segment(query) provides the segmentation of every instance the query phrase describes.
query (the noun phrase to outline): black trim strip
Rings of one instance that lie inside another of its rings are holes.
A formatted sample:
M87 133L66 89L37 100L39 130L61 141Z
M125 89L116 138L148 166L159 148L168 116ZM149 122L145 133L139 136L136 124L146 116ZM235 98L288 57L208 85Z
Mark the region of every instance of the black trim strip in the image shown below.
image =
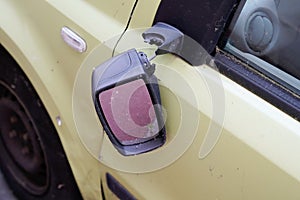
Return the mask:
M138 200L122 185L121 184L121 183L110 174L108 173L106 173L106 179L108 188L119 198L123 200Z
M279 109L288 114L300 122L300 97L288 90L278 84L270 79L264 76L258 72L254 70L236 62L236 59L222 52L217 52L215 58L215 62L220 72L231 79L272 104Z
M231 20L233 12L237 6L240 0L196 0L162 0L155 17L153 24L155 24L158 22L164 22L173 26L177 28L182 32L192 38L200 44L209 54L214 53L216 45L223 32L225 28Z

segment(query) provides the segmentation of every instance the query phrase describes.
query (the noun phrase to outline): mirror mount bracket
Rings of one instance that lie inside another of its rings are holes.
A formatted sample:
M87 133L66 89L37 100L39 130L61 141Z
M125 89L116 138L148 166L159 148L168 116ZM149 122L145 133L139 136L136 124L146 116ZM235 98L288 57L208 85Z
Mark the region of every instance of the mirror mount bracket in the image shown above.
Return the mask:
M193 66L197 66L201 65L205 63L209 63L211 57L203 47L197 42L188 36L186 35L176 28L168 24L161 22L159 22L147 30L142 34L145 43L152 45L156 45L157 49L155 52L156 55L161 55L169 53L176 55L180 57L191 65Z

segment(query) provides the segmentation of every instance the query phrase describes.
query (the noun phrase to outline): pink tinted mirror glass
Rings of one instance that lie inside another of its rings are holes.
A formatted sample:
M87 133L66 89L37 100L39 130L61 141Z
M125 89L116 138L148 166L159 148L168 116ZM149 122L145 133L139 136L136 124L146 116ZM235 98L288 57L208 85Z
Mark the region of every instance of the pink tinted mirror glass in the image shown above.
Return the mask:
M131 145L140 143L148 140L156 136L159 132L158 122L156 116L153 104L145 82L141 79L139 79L134 81L126 83L104 91L99 94L99 99L102 110L108 125L110 129L113 134L122 145Z

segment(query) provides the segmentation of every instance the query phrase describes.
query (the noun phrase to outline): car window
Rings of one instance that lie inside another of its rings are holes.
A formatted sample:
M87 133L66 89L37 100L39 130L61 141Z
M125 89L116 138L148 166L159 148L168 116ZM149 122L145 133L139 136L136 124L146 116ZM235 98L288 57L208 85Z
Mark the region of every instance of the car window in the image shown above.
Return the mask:
M229 28L230 35L224 49L245 61L256 68L260 71L270 76L299 94L300 80L300 38L299 34L300 26L300 0L246 0L243 4L238 15Z

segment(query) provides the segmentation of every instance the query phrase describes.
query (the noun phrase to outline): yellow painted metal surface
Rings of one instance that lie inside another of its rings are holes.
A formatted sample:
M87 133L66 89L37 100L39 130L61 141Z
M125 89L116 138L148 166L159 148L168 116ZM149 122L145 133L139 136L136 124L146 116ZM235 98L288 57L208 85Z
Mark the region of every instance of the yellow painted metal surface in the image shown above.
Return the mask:
M105 181L104 173L109 172L134 195L139 199L210 199L214 200L229 199L299 199L300 173L300 133L300 123L222 75L205 65L193 68L179 58L172 55L164 55L153 60L157 65L156 75L159 80L163 105L167 113L167 143L155 151L133 157L122 157L113 147L103 132L92 103L91 94L91 74L94 67L111 57L111 52L115 42L126 26L134 1L91 1L52 0L46 1L9 1L1 0L0 34L1 44L7 48L28 76L44 103L57 129L81 192L85 199L100 199L100 177ZM159 1L144 1L138 3L130 25L131 33L123 38L117 49L117 53L131 48L151 50L143 42L140 35L142 31L133 29L151 26ZM87 43L87 52L79 54L65 44L60 37L60 28L66 25L84 38ZM217 83L215 76L219 78L224 96L219 103L224 105L224 120L216 121L211 120L214 107L208 82ZM204 154L201 150L206 137L210 135L210 125L220 127L220 136ZM104 183L105 192L110 198L115 198ZM62 120L62 125L58 126L55 119L59 116Z
M119 34L124 30L132 8L134 1L126 1L112 0L109 4L105 1L60 1L56 0L46 1L7 1L3 0L0 7L1 11L0 23L1 27L0 35L1 43L12 55L22 68L31 81L46 107L57 129L78 184L85 199L96 199L100 198L100 169L99 164L86 150L77 134L73 119L72 108L72 95L73 85L78 68L90 51L98 44L115 34ZM64 43L60 35L60 31L63 26L68 26L85 40L88 48L86 53L80 54L76 52ZM56 122L56 117L60 117L62 121L62 125L58 126Z

